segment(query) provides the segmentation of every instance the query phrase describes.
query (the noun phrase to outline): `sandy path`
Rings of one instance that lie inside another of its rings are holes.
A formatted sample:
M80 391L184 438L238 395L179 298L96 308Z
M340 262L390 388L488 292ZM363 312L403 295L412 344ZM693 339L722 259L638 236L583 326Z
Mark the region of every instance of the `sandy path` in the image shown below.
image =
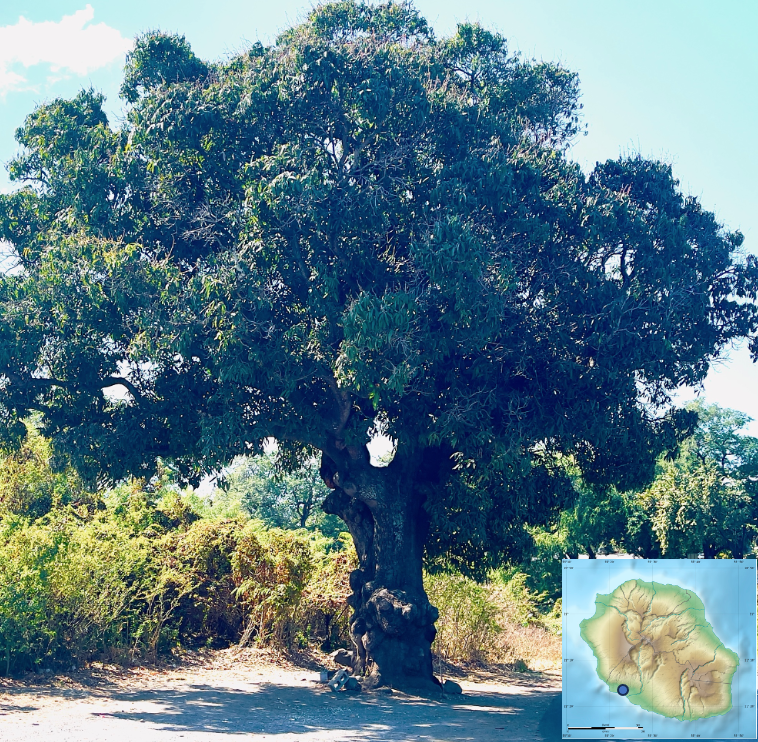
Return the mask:
M316 673L308 670L243 667L236 669L185 669L123 677L117 682L100 680L89 686L66 679L53 679L46 685L6 684L0 695L0 739L4 742L122 742L217 741L247 739L286 742L430 740L436 742L471 741L482 742L559 739L560 707L560 680L535 677L519 684L461 682L465 695L433 701L400 694L334 694L316 682Z

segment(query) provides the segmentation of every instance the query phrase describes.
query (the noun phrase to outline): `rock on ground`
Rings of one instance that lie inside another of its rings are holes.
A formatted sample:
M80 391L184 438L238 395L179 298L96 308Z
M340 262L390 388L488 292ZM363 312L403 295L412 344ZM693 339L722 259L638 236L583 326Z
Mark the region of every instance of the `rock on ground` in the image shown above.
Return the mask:
M345 649L338 649L330 654L329 656L335 664L336 664L348 667L352 667L353 663L353 653Z
M448 679L444 681L443 686L443 691L444 693L453 695L462 694L462 689L461 685L454 681Z

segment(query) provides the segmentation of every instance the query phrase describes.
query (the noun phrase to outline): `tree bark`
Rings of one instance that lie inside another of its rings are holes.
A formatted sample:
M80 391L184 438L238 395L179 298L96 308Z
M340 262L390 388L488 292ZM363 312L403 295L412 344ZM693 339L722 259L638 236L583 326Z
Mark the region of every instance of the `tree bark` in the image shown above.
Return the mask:
M743 559L748 545L746 529L744 526L740 529L739 533L733 541L731 545L732 559Z
M347 601L353 610L349 628L355 648L354 672L365 676L363 688L389 686L423 693L440 692L440 686L433 674L431 646L436 634L435 623L439 612L430 604L423 587L423 564L424 544L427 533L427 518L423 506L425 495L424 468L420 465L413 473L394 463L384 468L372 467L368 461L342 461L339 466L325 456L322 460L322 478L333 489L322 505L323 511L338 515L346 524L352 536L359 559L359 568L350 574L351 595Z

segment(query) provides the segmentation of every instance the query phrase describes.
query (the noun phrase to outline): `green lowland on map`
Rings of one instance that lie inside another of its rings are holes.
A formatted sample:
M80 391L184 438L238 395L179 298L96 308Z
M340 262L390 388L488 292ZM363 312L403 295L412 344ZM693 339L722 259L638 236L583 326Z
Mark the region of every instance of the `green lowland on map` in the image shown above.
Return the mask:
M620 685L628 686L627 700L646 710L683 721L695 720L727 713L732 708L731 681L739 663L737 654L724 646L705 618L705 606L694 592L675 585L633 579L623 583L608 595L597 594L595 616L580 622L581 637L591 648L597 660L597 674L616 693Z

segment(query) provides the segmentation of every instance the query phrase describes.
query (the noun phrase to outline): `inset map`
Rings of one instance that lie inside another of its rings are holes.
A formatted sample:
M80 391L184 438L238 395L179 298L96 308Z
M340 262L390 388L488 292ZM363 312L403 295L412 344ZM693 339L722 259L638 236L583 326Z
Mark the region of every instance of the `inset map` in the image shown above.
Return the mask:
M692 592L678 586L638 580L626 581L610 594L596 596L596 615L580 623L581 637L588 643L598 660L597 674L616 693L620 685L626 686L621 692L630 702L655 713L682 720L694 720L727 713L732 707L730 682L739 664L739 657L719 640L706 620L703 602Z
M722 737L756 739L756 563L752 560L670 560L606 559L563 561L564 652L563 705L564 738L656 738L661 739Z

